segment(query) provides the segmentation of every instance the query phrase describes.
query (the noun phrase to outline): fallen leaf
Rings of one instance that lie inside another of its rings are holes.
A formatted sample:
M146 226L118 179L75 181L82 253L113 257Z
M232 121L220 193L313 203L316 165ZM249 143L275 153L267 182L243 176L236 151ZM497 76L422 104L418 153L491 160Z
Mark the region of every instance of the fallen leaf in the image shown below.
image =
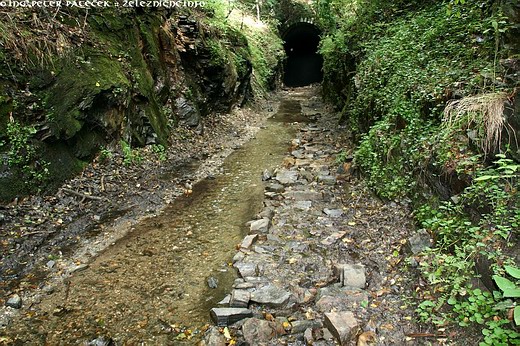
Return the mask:
M231 337L228 327L225 327L223 331L223 334L226 339L229 340L231 339Z
M357 345L358 346L365 346L376 345L377 339L376 335L374 332L370 331L362 333L358 338Z

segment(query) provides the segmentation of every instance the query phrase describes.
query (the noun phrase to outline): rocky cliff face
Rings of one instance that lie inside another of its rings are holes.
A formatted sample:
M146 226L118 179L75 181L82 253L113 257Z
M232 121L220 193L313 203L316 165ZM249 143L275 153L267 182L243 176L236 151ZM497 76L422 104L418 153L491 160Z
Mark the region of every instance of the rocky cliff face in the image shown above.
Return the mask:
M7 200L42 187L51 176L53 182L58 183L80 170L100 149L112 143L124 141L132 146L155 144L167 145L169 136L177 124L181 123L202 129L202 118L212 112L226 112L235 105L243 103L250 89L249 80L252 71L250 53L247 41L241 33L231 29L219 31L204 23L200 12L182 13L175 10L145 9L98 9L80 15L61 10L55 15L43 11L31 14L18 10L10 14L11 22L6 20L0 27L0 31L8 32L0 42L0 156L0 200Z

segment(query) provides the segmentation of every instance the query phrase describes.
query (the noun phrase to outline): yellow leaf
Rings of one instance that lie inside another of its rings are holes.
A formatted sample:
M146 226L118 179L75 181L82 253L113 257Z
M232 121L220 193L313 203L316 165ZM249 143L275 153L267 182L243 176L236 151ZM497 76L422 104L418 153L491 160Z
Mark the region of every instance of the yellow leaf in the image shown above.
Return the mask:
M357 225L356 224L356 222L348 222L348 225L353 226Z
M96 87L100 87L100 83L98 82L96 82Z
M282 324L283 328L286 330L290 330L292 326L289 322L285 321Z
M229 341L228 345L236 345L236 341L237 340L233 339Z
M223 333L226 339L230 340L231 338L231 336L228 328L226 326L223 331Z

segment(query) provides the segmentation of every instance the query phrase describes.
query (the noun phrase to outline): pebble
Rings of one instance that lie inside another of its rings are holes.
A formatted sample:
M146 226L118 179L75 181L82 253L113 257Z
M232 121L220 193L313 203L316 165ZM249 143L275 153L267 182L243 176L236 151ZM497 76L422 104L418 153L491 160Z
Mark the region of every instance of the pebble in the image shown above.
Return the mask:
M22 306L22 299L18 294L14 294L9 298L5 304L8 308L9 307L16 309L20 309Z
M208 287L212 289L216 289L218 286L218 279L214 277L210 276L207 280Z

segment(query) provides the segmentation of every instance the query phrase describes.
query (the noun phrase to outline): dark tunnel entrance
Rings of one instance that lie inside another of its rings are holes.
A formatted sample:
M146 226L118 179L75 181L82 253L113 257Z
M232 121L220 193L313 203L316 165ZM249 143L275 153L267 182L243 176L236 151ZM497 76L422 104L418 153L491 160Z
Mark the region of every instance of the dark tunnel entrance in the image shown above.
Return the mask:
M315 25L303 22L292 25L283 35L285 51L287 55L284 71L284 84L289 87L296 87L303 86L322 81L323 75L322 68L323 62L323 58L318 52L318 48L320 40L320 31Z

